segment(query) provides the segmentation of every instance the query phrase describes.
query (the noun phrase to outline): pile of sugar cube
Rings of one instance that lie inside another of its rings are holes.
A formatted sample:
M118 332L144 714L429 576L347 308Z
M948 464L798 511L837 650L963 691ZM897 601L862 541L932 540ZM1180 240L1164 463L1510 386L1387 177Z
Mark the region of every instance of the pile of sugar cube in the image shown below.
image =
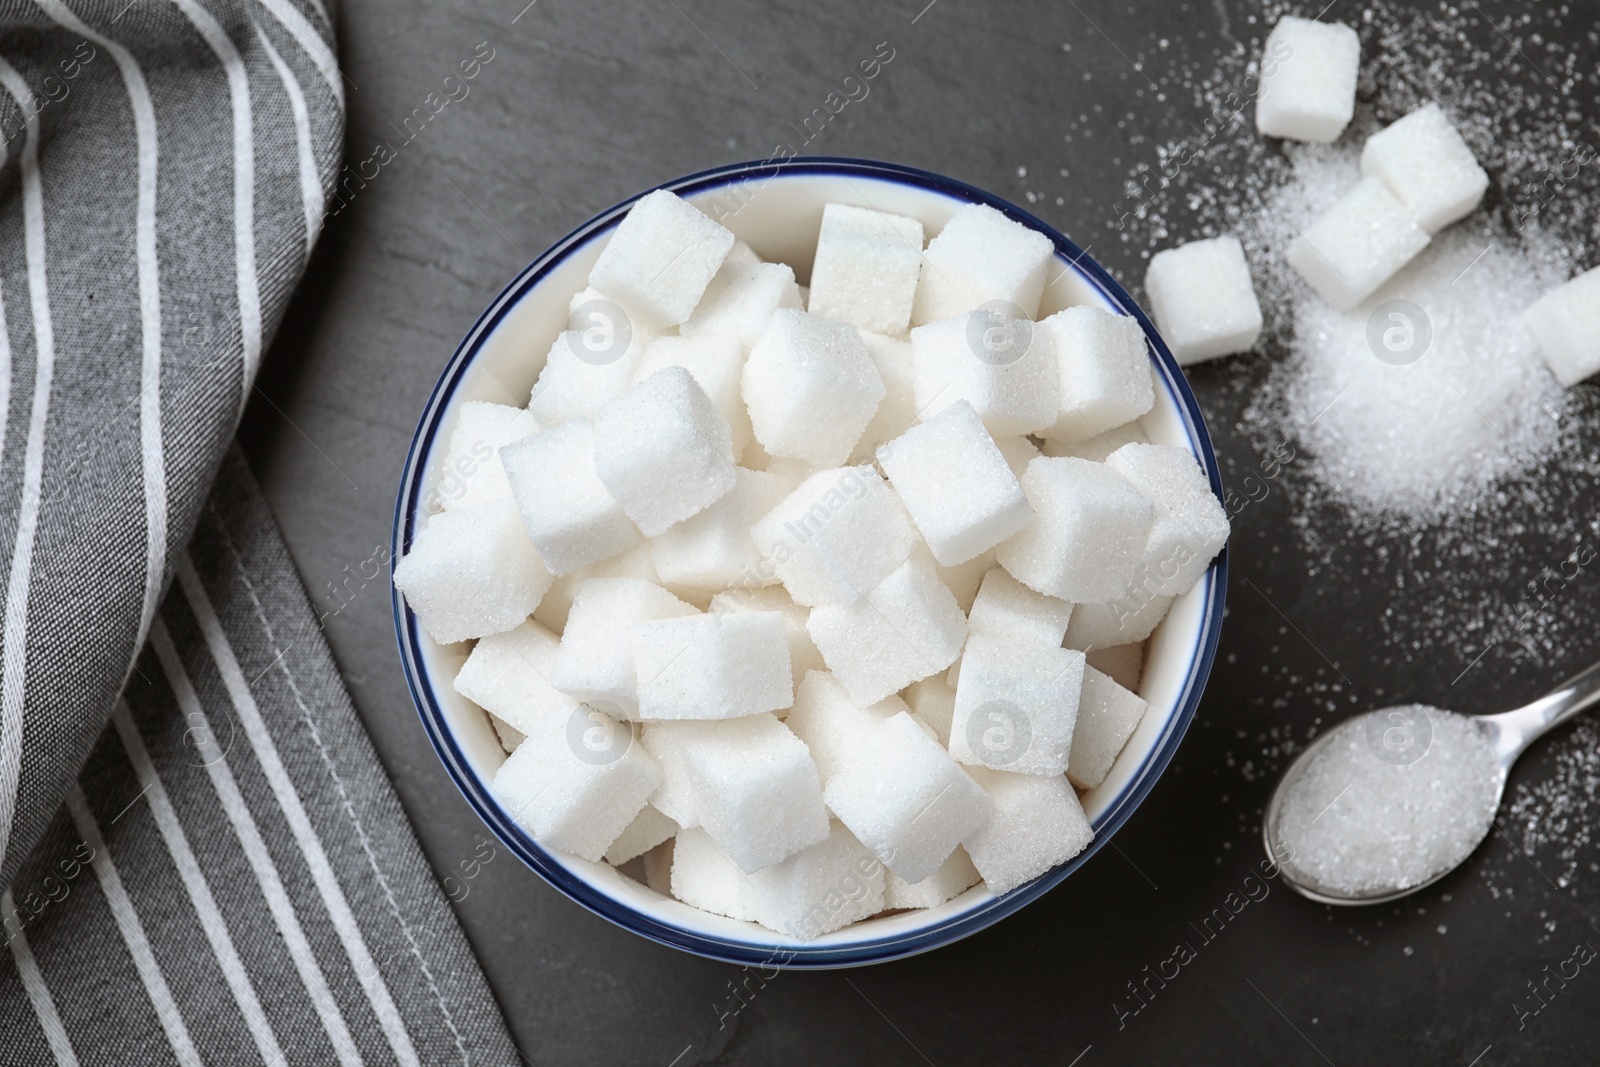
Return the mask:
M1480 203L1490 181L1468 145L1437 103L1428 103L1367 138L1360 155L1360 180L1297 237L1284 252L1288 263L1331 308L1344 313L1364 306L1445 227L1469 215ZM1223 236L1189 243L1153 256L1144 282L1154 318L1179 364L1187 365L1253 348L1264 322L1242 247L1236 236ZM1360 55L1356 30L1338 23L1288 16L1279 21L1264 43L1255 116L1262 135L1323 144L1335 142L1353 117ZM1568 387L1600 371L1600 267L1594 267L1546 293L1522 314L1553 374Z
M1190 450L1149 443L1138 421L1155 403L1147 339L1136 319L1081 305L1036 320L1054 249L1049 239L986 205L962 207L928 243L919 220L838 203L824 208L808 290L684 199L660 190L640 198L610 237L522 409L477 401L460 404L431 513L393 573L409 607L437 643L473 642L453 687L487 712L509 755L491 783L500 804L544 847L615 866L694 907L807 940L886 911L934 907L980 883L1003 895L1079 853L1094 837L1077 792L1099 786L1148 708L1138 694L1144 644L1173 601L1199 581L1230 532L1224 511Z

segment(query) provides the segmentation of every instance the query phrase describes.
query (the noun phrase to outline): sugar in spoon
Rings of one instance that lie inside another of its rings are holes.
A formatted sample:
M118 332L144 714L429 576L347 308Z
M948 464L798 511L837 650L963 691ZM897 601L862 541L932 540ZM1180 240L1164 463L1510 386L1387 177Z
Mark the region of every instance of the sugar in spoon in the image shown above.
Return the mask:
M1541 698L1515 710L1493 715L1468 716L1420 705L1385 708L1355 716L1319 737L1288 766L1271 796L1262 824L1266 853L1290 888L1317 902L1338 905L1382 904L1410 895L1445 876L1466 860L1489 832L1512 765L1538 737L1600 702L1600 664L1596 664Z

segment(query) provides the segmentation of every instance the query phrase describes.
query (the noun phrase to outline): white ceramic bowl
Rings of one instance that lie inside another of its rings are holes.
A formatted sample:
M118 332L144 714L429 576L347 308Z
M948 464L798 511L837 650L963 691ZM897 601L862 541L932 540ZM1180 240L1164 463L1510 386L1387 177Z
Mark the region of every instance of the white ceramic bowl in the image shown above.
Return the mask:
M551 884L587 908L643 936L702 955L738 963L806 967L849 966L903 957L959 939L1004 917L1053 887L1090 859L1132 813L1167 765L1194 713L1218 643L1226 583L1226 552L1195 587L1177 602L1150 640L1140 691L1150 709L1102 784L1082 798L1097 835L1086 851L1034 881L997 898L980 885L939 907L866 920L806 943L752 925L709 914L655 892L609 866L545 850L521 830L493 796L488 784L506 757L484 713L452 690L451 680L466 655L466 645L439 646L424 633L397 593L393 603L402 662L426 731L457 785L501 841ZM843 202L917 217L931 235L966 203L986 203L1051 238L1057 254L1039 317L1072 305L1093 304L1138 318L1149 339L1157 386L1155 408L1140 421L1152 442L1191 449L1221 496L1219 475L1203 420L1187 383L1149 320L1120 286L1072 242L1024 211L980 190L928 172L863 160L804 158L736 164L690 176L664 185L709 212L768 260L782 260L807 279L824 204ZM398 559L419 526L461 403L471 399L524 406L550 344L566 325L570 298L585 287L589 271L631 199L588 221L535 260L496 298L458 347L429 399L407 458L397 504L393 551Z

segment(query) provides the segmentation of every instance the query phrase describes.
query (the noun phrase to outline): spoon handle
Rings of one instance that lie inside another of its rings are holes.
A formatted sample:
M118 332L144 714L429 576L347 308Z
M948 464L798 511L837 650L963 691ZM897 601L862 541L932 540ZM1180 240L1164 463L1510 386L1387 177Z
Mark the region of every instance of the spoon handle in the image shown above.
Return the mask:
M1535 740L1554 727L1600 703L1600 662L1574 676L1546 695L1520 708L1500 714L1486 717L1499 727L1501 735L1498 747L1507 763L1515 759Z

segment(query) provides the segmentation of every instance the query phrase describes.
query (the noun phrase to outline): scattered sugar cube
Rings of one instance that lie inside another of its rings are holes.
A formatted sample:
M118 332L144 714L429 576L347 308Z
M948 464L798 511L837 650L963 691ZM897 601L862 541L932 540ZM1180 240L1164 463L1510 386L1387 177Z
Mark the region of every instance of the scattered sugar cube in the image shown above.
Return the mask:
M1416 216L1422 228L1430 235L1469 214L1481 200L1488 185L1488 177L1471 150L1437 103L1430 103L1410 113L1367 139L1360 157L1361 174L1380 177L1392 193Z
M833 467L845 461L887 393L883 381L859 333L850 326L792 309L777 309L751 350L743 371L742 396L749 410L754 434L769 455L801 458L819 467Z
M1083 652L984 634L973 634L963 654L950 733L950 754L963 764L977 764L1021 774L1060 775L1067 769L1083 680L1085 660Z
M824 470L809 477L774 509L754 523L751 534L763 558L798 604L852 603L906 560L918 537L898 497L871 466Z
M1086 667L1067 771L1068 778L1076 788L1088 790L1099 786L1148 707L1145 701L1093 667Z
M556 577L550 589L541 600L534 614L534 620L558 635L565 630L572 602L579 588L591 578L639 578L659 585L659 579L652 562L650 541L641 541L628 551L597 563L586 565Z
M575 419L592 417L606 403L627 388L652 337L645 333L633 334L624 342L620 333L608 336L600 331L566 331L559 335L549 350L531 395L528 410L542 428L550 428Z
M595 466L598 477L646 537L652 536L699 512L733 489L736 478L728 424L693 376L682 366L666 366L606 404L594 418Z
M1137 693L1141 680L1144 657L1144 646L1141 641L1119 645L1099 647L1088 650L1086 654L1087 665L1103 673L1125 689Z
M823 786L840 770L850 753L863 747L873 727L908 707L897 697L891 697L864 707L851 700L829 672L817 670L808 672L797 689L785 724L808 746Z
M1065 647L1083 650L1104 648L1144 641L1164 618L1174 598L1166 596L1149 596L1140 590L1106 603L1076 603L1064 641Z
M964 848L958 846L933 874L915 883L909 883L890 870L885 871L885 908L890 909L923 909L935 907L956 897L980 881L981 877Z
M553 573L560 575L620 554L638 543L640 532L596 474L594 431L588 419L576 419L502 447L500 454L527 535Z
M639 199L616 229L591 272L590 285L617 302L662 325L675 325L687 320L736 241L732 233L684 200L667 190L656 190Z
M1026 435L996 438L995 443L1015 477L1020 478L1028 463L1042 454L1041 450Z
M997 550L991 549L964 563L951 567L945 567L936 563L936 572L941 582L949 589L964 613L970 610L984 575L997 564ZM1021 474L1016 472L1020 482Z
M1361 46L1356 31L1345 25L1284 15L1266 39L1256 111L1256 126L1263 135L1327 144L1337 139L1353 116Z
M526 735L517 730L508 723L490 713L488 718L504 752L509 755L526 739Z
M531 413L524 409L486 402L468 401L461 405L433 495L439 506L431 510L459 508L510 496L511 490L498 455L500 447L536 433L540 427Z
M1046 872L1081 852L1093 839L1093 831L1072 788L1064 776L1022 775L980 767L970 768L971 775L990 795L995 805L992 820L962 844L992 893L998 897Z
M1035 522L999 547L997 559L1013 576L1036 591L1076 603L1103 603L1128 592L1142 558L1153 516L1153 505L1121 475L1101 464L1069 457L1042 457L1031 462L1020 482L1035 512Z
M1151 259L1145 275L1145 287L1153 316L1178 365L1186 366L1228 354L1248 351L1255 345L1264 322L1240 241L1232 235L1192 242L1157 253Z
M629 726L586 706L578 706L571 715L542 717L537 727L498 770L492 781L492 791L505 810L542 845L596 862L638 814L661 780L661 769L643 747L633 742Z
M959 209L923 253L911 322L919 325L957 317L992 302L1005 302L1016 307L1014 314L1031 320L1037 313L1053 249L1050 239L986 205L973 204Z
M1142 565L1135 577L1135 587L1152 596L1178 596L1188 591L1202 576L1229 536L1230 526L1227 515L1195 457L1188 449L1150 444L1128 444L1111 454L1105 462L1151 501L1155 511Z
M940 745L948 749L955 702L955 689L943 677L933 676L913 683L904 690L903 698L914 715L932 728Z
M977 312L913 328L910 337L913 352L915 401L922 418L927 418L963 399L969 401L993 436L1002 437L1036 432L1055 425L1059 411L1058 369L1049 345L1035 335L1035 323Z
M946 669L960 653L966 634L966 621L950 592L939 582L931 560L916 553L855 604L813 607L807 627L826 664L852 699L861 704L873 704L917 680Z
M1542 296L1523 313L1523 319L1538 341L1542 357L1563 385L1571 386L1600 371L1600 266L1578 275Z
M1148 443L1148 436L1139 422L1131 422L1119 427L1108 430L1090 439L1069 445L1049 440L1043 441L1043 454L1050 457L1071 456L1102 463L1112 452L1126 444L1135 442Z
M727 613L750 610L775 612L783 616L788 644L792 681L797 691L807 671L824 669L824 663L806 628L808 610L794 603L785 590L779 587L751 588L742 586L717 593L710 601L708 610L715 613ZM781 709L777 714L783 719L785 712Z
M1331 307L1338 311L1351 311L1417 255L1431 240L1412 214L1378 177L1365 177L1290 244L1285 259Z
M696 515L666 529L651 540L652 562L660 579L665 585L707 590L721 590L735 585L758 586L778 581L776 573L765 563L750 533L755 522L777 507L793 487L780 475L737 468L734 489Z
M631 637L634 623L698 614L697 610L651 582L632 578L591 579L577 591L550 679L553 686L576 699L607 710L619 718L636 716L638 709L637 677Z
M724 719L787 708L794 700L783 616L775 612L750 611L731 614L694 615L637 623L631 629L637 684L639 717L646 721L658 719Z
M989 820L993 806L987 795L907 713L902 712L872 726L858 745L845 755L842 766L829 778L823 794L828 807L877 858L906 881L914 883L934 874L963 839L980 829Z
M658 720L641 724L639 741L657 762L662 771L662 780L648 800L651 805L674 820L677 825L687 828L698 825L691 778L686 755L689 746L712 731L718 724L718 720Z
M1071 442L1090 440L1149 412L1154 402L1154 386L1145 335L1137 320L1130 316L1111 313L1099 307L1079 306L1060 311L1037 324L1035 329L1056 357L1060 392L1059 414L1054 425L1040 430L1042 438Z
M525 735L535 732L535 724L543 717L570 715L576 703L570 696L555 689L550 682L559 648L557 637L535 621L528 620L515 628L480 639L455 677L453 684L456 691Z
M699 909L743 921L753 921L755 917L750 905L751 890L748 878L707 835L697 829L683 829L676 835L670 879L671 894L681 901Z
M961 399L879 448L876 458L938 562L953 566L975 557L1026 527L1032 520L1032 512L1019 482L970 403Z
M392 580L433 640L445 644L506 631L520 624L531 614L554 579L526 534L512 501L502 499L436 514L415 534L410 548L394 568Z
M1049 647L1060 647L1074 607L1070 602L1036 592L1019 582L1001 567L995 566L985 575L968 614L968 635L984 634L995 638L1027 641Z
M924 234L922 224L913 218L832 202L825 206L812 270L808 309L811 313L856 326L862 330L891 335L904 333L908 328L921 265Z
M875 914L884 908L884 869L874 856L839 823L830 823L826 839L778 864L750 875L748 901L753 917L764 926L800 940L810 940Z
M730 256L709 285L700 303L679 330L683 337L725 336L733 338L746 350L755 343L770 321L773 311L779 308L801 309L800 293L791 267L781 263L743 263L734 261Z
M633 384L638 384L665 367L676 366L685 368L705 392L729 426L734 455L740 454L753 440L748 414L741 395L741 382L745 351L738 338L727 335L708 334L694 337L667 336L656 340L645 350L632 379Z
M604 855L604 860L614 866L620 866L654 848L674 836L679 828L673 820L647 803L634 819L610 845Z
M818 843L828 836L828 819L817 771L805 744L781 722L769 714L757 714L720 722L685 746L684 756L691 783L695 814L707 835L748 875Z
M915 396L915 377L912 350L908 340L862 331L861 336L885 386L885 397L855 445L847 461L850 466L873 462L878 445L901 435L916 422L918 412Z

